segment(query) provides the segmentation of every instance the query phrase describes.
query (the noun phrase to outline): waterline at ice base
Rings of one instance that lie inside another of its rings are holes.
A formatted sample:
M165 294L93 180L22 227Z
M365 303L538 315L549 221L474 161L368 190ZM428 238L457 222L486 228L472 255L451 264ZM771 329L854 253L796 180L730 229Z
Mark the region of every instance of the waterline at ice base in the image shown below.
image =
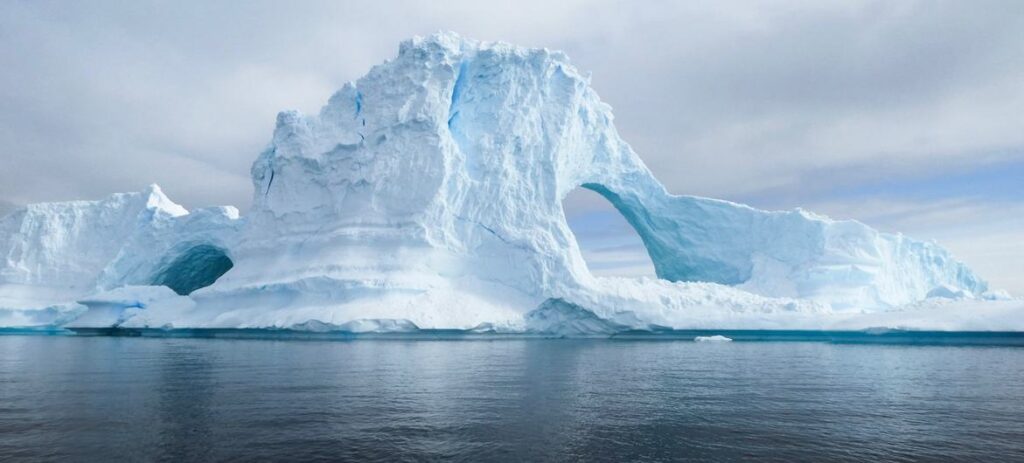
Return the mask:
M937 244L877 231L856 221L837 221L802 210L769 212L721 200L670 194L615 129L612 112L562 53L466 39L449 32L403 42L396 57L334 93L317 116L281 112L271 143L252 165L253 207L241 217L233 206L185 211L157 187L98 200L29 205L0 219L0 326L133 329L258 328L352 332L404 332L425 329L471 330L477 332L585 335L668 329L747 329L858 330L881 328L951 331L1024 331L1024 301L989 287L981 277ZM578 186L598 193L614 206L639 234L655 267L657 278L595 277L588 270L563 211L562 199Z

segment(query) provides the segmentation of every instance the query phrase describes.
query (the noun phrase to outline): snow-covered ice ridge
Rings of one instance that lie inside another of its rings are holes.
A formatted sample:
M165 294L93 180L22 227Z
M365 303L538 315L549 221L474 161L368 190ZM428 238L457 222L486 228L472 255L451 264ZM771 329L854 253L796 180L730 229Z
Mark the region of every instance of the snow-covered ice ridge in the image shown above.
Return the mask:
M0 326L58 325L76 327L268 328L390 330L445 328L503 332L604 333L628 329L699 328L860 328L876 326L877 314L900 328L1024 330L1024 303L990 291L985 282L938 245L878 232L856 221L836 221L801 210L768 212L721 200L669 194L615 129L611 112L563 53L469 40L450 32L403 42L396 58L375 67L358 81L344 85L314 117L292 111L280 113L271 143L252 165L253 207L243 218L231 207L186 211L153 186L146 192L115 195L105 200L30 205L0 220ZM593 190L611 202L638 232L650 254L659 278L598 278L588 272L560 201L577 186Z

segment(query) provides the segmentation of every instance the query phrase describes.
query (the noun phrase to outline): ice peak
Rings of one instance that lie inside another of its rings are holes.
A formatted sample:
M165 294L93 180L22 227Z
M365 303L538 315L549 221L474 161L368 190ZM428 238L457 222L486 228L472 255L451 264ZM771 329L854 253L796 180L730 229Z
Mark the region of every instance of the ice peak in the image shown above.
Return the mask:
M436 50L452 56L457 56L464 50L468 48L473 49L479 47L480 42L476 40L465 38L456 32L448 30L441 30L425 36L415 36L407 40L401 42L399 46L399 56L403 56L413 51Z
M161 211L175 217L188 214L188 210L169 199L157 183L152 183L141 193L146 199L146 208L148 209Z

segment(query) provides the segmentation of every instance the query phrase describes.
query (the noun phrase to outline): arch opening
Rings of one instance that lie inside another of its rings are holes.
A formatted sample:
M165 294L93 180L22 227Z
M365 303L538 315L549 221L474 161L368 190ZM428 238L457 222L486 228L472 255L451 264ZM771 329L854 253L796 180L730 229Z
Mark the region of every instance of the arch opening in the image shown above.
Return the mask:
M167 286L180 295L188 295L196 290L212 284L234 266L233 262L221 248L206 244L191 247L154 274L151 284Z
M584 185L575 189L565 196L562 201L563 211L590 273L596 276L648 277L656 278L655 268L645 245L637 231L611 203L591 185Z

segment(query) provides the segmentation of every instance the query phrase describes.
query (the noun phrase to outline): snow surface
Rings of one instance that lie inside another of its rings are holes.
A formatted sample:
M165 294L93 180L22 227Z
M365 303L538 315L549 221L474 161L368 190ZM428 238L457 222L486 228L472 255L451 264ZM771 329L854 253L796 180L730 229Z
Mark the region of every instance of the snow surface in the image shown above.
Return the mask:
M270 144L252 165L253 207L243 219L234 208L209 208L188 213L156 188L99 201L31 205L0 220L0 323L73 324L190 328L275 328L388 332L432 328L555 334L610 333L626 329L685 328L863 328L891 322L907 327L942 326L949 330L997 312L988 329L1020 329L1024 323L1024 303L990 292L985 282L938 245L876 231L856 221L837 221L801 210L768 212L721 200L669 194L616 131L611 111L562 53L464 39L450 32L403 42L397 56L337 91L317 115L281 112ZM590 274L565 219L560 199L578 186L598 192L620 211L645 242L659 279L600 278ZM140 288L169 284L184 295ZM110 296L117 288L140 297Z

